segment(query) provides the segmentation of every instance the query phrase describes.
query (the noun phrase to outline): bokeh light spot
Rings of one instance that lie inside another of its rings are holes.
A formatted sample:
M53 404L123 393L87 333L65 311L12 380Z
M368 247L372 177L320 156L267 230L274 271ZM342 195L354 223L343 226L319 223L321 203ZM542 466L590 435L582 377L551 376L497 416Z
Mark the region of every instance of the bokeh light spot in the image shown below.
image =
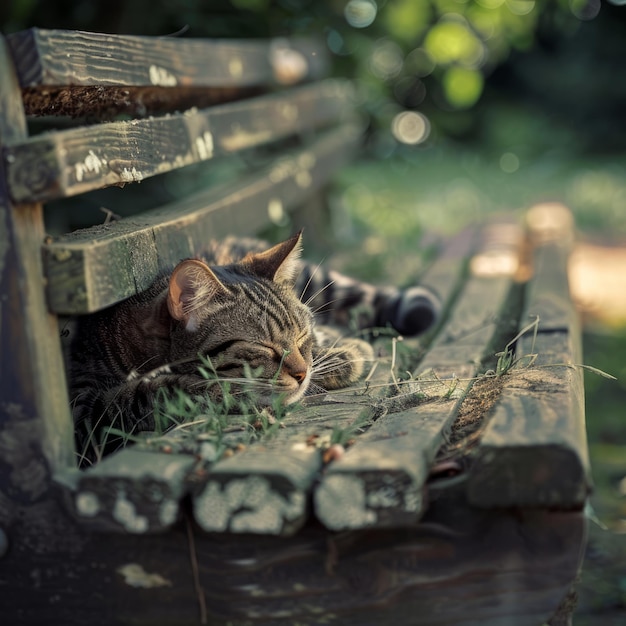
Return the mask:
M485 53L483 45L464 20L457 17L445 16L442 20L431 28L424 42L424 47L434 61L440 64L449 64L457 62L467 66L475 67L481 65L484 61Z
M370 69L375 76L383 80L395 77L399 74L402 69L403 63L403 58L401 49L396 43L389 40L383 39L376 43L370 58Z
M355 28L365 28L371 25L375 20L377 13L377 3L373 0L350 0L344 10L344 16L349 25Z
M507 7L513 14L521 16L530 14L534 9L536 4L535 0L506 0Z
M417 108L425 100L427 91L423 82L418 78L414 76L407 76L397 81L393 88L394 97L404 108L411 109Z
M495 9L499 7L503 4L505 0L477 0L477 3L481 6L488 9Z
M453 66L449 68L444 74L442 78L442 84L445 95L449 103L458 108L466 108L470 107L476 103L480 97L482 93L484 82L483 76L479 71L467 68Z
M284 225L287 221L287 215L284 209L283 204L281 200L277 198L272 198L268 203L267 209L269 218L272 222L277 225Z
M519 159L516 154L511 152L507 152L501 155L500 162L500 168L506 173L512 173L516 172L519 168L520 164Z
M346 48L345 41L343 37L337 30L332 29L327 33L326 40L328 47L334 54L339 55L344 55L349 54L349 50Z
M583 21L588 21L594 19L599 14L601 7L601 0L569 0L570 9L577 18Z
M428 137L430 133L430 122L423 114L413 111L405 111L396 115L393 119L391 129L394 136L399 142L411 145L416 145L425 141Z

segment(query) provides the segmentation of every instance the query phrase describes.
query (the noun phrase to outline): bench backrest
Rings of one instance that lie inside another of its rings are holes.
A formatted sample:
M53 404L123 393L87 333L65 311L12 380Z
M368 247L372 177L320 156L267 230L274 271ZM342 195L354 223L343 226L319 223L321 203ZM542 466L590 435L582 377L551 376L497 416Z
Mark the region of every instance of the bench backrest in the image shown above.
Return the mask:
M89 313L107 307L148 287L160 270L196 253L210 239L231 233L250 234L280 217L313 194L354 151L363 132L353 113L353 88L347 80L325 79L329 62L322 46L312 40L226 41L116 36L91 33L33 29L10 35L0 42L0 139L3 153L0 176L1 233L2 335L0 368L3 428L10 433L29 425L30 438L16 435L15 470L43 456L48 461L44 476L73 464L73 439L56 315ZM216 157L276 143L275 156L229 181L131 218L112 222L53 238L45 236L42 203L116 185L121 186L198 163L210 169ZM29 136L26 118L37 115L61 115L65 126L68 118L76 120L70 127Z

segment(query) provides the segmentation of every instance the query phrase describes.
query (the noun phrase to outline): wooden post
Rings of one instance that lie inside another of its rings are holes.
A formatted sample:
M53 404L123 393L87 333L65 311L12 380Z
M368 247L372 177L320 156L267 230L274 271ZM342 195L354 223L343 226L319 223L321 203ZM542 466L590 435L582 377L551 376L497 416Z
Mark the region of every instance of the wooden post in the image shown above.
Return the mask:
M9 197L6 185L5 164L2 160L0 167L0 525L8 536L8 544L11 549L11 526L20 515L20 526L25 526L25 516L17 509L41 503L50 497L52 474L73 463L73 432L67 396L64 369L56 318L48 313L45 301L41 256L41 245L44 238L42 207L38 204L14 205ZM19 88L5 41L0 38L0 142L5 146L24 139L27 133Z

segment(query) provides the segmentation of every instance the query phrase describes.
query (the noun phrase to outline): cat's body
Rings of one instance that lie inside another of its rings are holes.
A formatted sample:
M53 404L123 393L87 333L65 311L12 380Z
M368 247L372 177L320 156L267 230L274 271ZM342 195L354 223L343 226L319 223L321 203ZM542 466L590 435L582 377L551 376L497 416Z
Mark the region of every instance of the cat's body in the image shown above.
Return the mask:
M79 450L97 447L102 432L111 427L130 433L154 430L153 406L159 393L175 393L178 389L198 399L220 400L226 381L229 394L252 392L258 406L271 406L277 398L286 405L299 401L309 389L324 390L347 386L362 377L373 351L367 342L357 339L343 339L335 332L316 327L312 308L324 322L344 323L355 304L368 313L358 316L361 327L391 324L403 332L419 332L433 320L435 306L422 291L411 295L392 289L379 289L300 262L300 234L265 251L263 244L255 240L233 240L212 244L201 261L188 259L161 277L146 291L115 306L82 319L72 343L70 389ZM206 377L207 364L213 376Z

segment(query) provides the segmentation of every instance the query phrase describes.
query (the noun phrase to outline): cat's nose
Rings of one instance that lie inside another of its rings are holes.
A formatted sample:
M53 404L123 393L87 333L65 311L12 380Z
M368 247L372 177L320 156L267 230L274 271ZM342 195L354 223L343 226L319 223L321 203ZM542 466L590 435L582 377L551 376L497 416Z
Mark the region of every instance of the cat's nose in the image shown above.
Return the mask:
M307 363L297 348L295 348L284 358L283 365L284 370L292 377L296 380L300 386L305 380L307 375L308 367Z
M296 372L291 372L291 376L299 383L297 384L302 384L304 381L306 377L306 371L298 371Z

